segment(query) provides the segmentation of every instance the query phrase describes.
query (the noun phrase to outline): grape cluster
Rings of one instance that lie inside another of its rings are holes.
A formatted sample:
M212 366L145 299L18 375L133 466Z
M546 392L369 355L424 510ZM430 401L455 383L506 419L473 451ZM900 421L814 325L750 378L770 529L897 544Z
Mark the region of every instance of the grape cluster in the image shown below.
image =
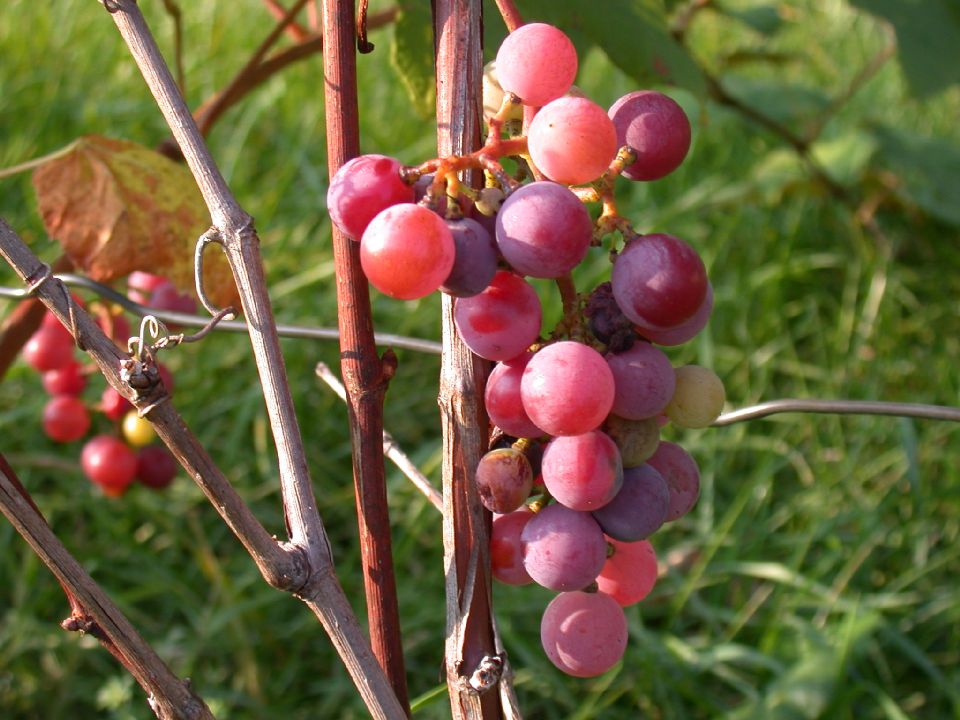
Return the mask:
M677 444L660 439L661 426L704 428L717 418L725 400L723 384L711 370L696 366L675 367L660 347L686 343L705 326L713 306L713 292L700 256L686 241L666 233L639 234L617 213L613 189L617 177L651 182L679 167L691 144L690 124L682 109L671 98L653 91L631 92L606 110L570 87L578 71L576 50L562 30L535 22L510 33L485 73L485 107L494 110L485 147L471 155L437 159L410 169L382 155L362 155L343 166L333 178L327 198L330 215L339 229L358 242L363 270L374 287L395 298L415 300L438 289L455 297L453 313L460 336L475 354L496 363L487 381L484 398L495 441L474 472L481 501L493 514L491 560L494 577L507 584L536 583L559 592L543 614L540 637L547 656L563 672L584 678L605 672L622 657L628 636L623 607L639 602L653 589L658 566L649 535L691 510L699 494L699 470L693 458ZM569 275L595 247L607 244L613 263L610 280L579 296ZM547 338L541 337L542 301L527 278L557 279L564 302L564 318ZM461 185L456 174L464 169L483 169L487 186L479 192ZM511 156L519 169L512 177L498 161ZM602 203L600 217L594 222L585 202ZM521 116L526 119L518 134L509 134Z
M131 404L114 388L107 386L95 401L88 396L88 378L95 373L92 366L82 364L76 357L73 335L51 314L47 313L38 329L25 344L22 354L28 364L42 374L42 385L50 397L43 410L42 423L45 434L57 443L72 443L87 437L96 420L91 410L103 415L107 426L83 444L80 454L80 466L85 475L109 497L123 495L134 481L156 490L169 487L177 472L178 464L167 448L155 443L156 435L150 422L140 417ZM196 304L190 295L179 293L171 282L163 277L135 271L128 278L128 294L131 299L157 309L193 312ZM125 350L132 330L126 318L116 307L99 304L91 309L104 332ZM173 390L173 378L165 366L158 363L158 370L167 393ZM83 302L74 296L74 302L81 306Z

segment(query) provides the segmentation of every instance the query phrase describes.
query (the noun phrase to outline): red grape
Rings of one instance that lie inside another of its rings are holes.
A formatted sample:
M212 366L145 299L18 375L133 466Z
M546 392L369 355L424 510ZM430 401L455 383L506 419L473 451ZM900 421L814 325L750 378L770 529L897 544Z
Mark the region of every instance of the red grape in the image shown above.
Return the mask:
M155 489L163 489L171 484L179 468L177 461L166 447L161 445L152 445L140 449L137 453L137 460L136 479L146 486Z
M536 583L554 590L574 590L583 588L595 580L605 561L607 546L600 527L590 514L569 509L559 504L551 504L539 511L525 526L521 535L525 568Z
M617 133L605 110L589 99L577 97L562 97L552 101L539 110L528 130L528 148L533 163L548 177L556 182L571 185L590 182L601 176L608 168L618 150Z
M686 115L680 106L668 96L652 91L636 91L618 99L609 110L609 115L616 129L618 146L628 145L636 151L638 160L624 170L623 175L632 180L656 180L670 173L682 163L688 151L691 140L691 128Z
M381 155L370 154L357 157L344 164L333 177L327 193L328 211L333 222L339 229L354 240L359 240L373 218L388 207L402 203L412 203L414 199L414 189L400 178L400 161Z
M592 677L602 674L614 666L623 656L628 638L627 624L623 609L613 598L602 592L591 593L576 591L561 593L548 604L541 621L541 641L546 655L555 666L566 674L578 677Z
M703 262L695 250L682 240L668 234L653 234L638 237L628 242L617 258L611 274L612 290L617 303L625 315L636 324L659 329L670 328L689 320L701 306L707 292L707 276Z
M592 431L584 434L558 437L550 441L543 454L542 471L544 482L551 495L563 505L575 510L587 511L597 509L611 501L620 489L623 479L623 471L619 451L613 441L604 432Z
M99 435L88 441L84 446L81 453L81 466L86 476L93 482L101 487L104 493L109 496L120 496L134 479L137 469L137 454L121 440L113 436Z
M529 23L519 27L506 37L498 50L496 58L496 69L498 81L504 92L513 93L521 98L525 105L539 107L565 94L575 79L578 65L576 50L567 36L556 27L542 23Z
M708 280L706 296L697 311L687 320L678 325L665 329L652 328L637 326L637 332L652 342L664 346L675 346L686 342L694 337L706 326L712 312L714 301L714 295L712 286Z
M630 543L607 538L614 550L607 560L597 579L598 587L600 591L609 595L620 605L624 607L640 602L650 593L656 583L658 572L656 555L650 541L644 540Z
M494 515L492 523L490 546L491 568L494 578L506 584L515 585L524 585L534 582L523 565L521 538L522 530L534 515L528 508L524 507L508 514Z
M504 203L497 216L496 241L505 260L520 274L543 278L555 278L566 274L582 261L590 245L593 225L587 209L576 195L564 186L551 182L533 182L514 191Z
M60 395L52 398L45 405L42 416L43 428L48 437L58 442L70 442L82 438L90 428L91 420L85 404L79 398L68 395Z
M615 380L615 392L612 412L624 418L638 420L653 417L663 412L674 393L675 383L674 369L666 355L660 350L645 342L635 342L629 350L605 356Z
M507 360L515 357L528 348L538 338L541 322L541 305L535 289L514 273L499 270L489 285L481 294L467 298L457 298L454 307L454 319L463 340L474 353L488 360Z
M450 273L454 263L455 249L451 231L440 216L424 207L411 204L403 204L388 207L371 220L362 236L360 250L361 264L365 275L378 290L394 298L409 300L423 297L438 289Z
M540 349L531 360L524 371L521 382L521 394L524 407L530 419L547 433L553 435L577 435L596 429L608 414L612 406L615 389L614 380L608 364L598 352L583 344L573 341L561 341Z
M23 348L23 359L36 370L42 372L59 369L64 367L73 361L74 338L62 325L50 325L40 327L30 338Z
M60 368L44 372L42 376L42 383L45 390L50 396L63 395L71 395L75 396L81 394L86 385L87 379L81 364L74 359Z
M497 364L488 377L485 390L485 406L491 422L509 435L519 438L530 438L542 436L544 432L532 422L523 407L520 388L523 371L534 353L525 352L512 359Z
M131 403L112 387L108 386L103 392L101 398L101 410L110 420L119 421L134 407Z

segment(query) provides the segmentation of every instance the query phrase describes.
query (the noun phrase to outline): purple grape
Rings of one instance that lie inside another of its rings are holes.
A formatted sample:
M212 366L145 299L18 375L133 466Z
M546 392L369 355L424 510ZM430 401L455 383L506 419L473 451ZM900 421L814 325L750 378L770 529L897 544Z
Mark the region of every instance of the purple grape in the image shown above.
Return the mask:
M682 163L689 149L691 138L691 128L685 113L677 103L667 96L653 91L636 91L618 99L610 109L609 115L617 131L618 146L628 145L636 151L638 159L624 170L623 174L627 179L648 181L658 179L670 173Z
M496 241L504 258L520 274L543 278L555 278L566 274L582 261L590 245L593 225L588 212L582 201L566 187L552 182L533 182L514 191L506 200L497 215Z
M636 324L655 329L667 329L681 324L690 319L701 306L707 291L707 276L703 262L695 250L682 240L668 234L653 234L635 238L628 242L617 258L611 274L612 289L617 303L625 315Z
M622 489L609 503L592 514L606 534L618 540L629 542L645 539L662 526L666 519L670 501L670 491L662 475L654 468L647 463L638 467L625 470Z
M484 227L476 221L468 218L462 218L457 220L446 220L452 235L455 247L455 257L453 267L446 279L440 287L441 291L457 297L470 297L478 294L488 287L497 272L497 251L493 239Z
M525 568L535 582L545 587L556 590L574 590L582 588L594 581L602 568L606 558L607 546L601 528L589 513L575 511L558 504L552 504L542 509L527 523L521 534Z
M689 512L695 504L699 496L700 484L700 474L696 461L688 452L675 443L663 441L647 462L664 477L669 489L669 504L666 521L673 521Z
M616 303L610 281L598 285L591 294L584 310L584 314L588 320L591 331L597 339L606 344L610 352L618 353L629 349L638 337L633 324L625 315Z
M624 418L638 420L654 417L661 414L673 395L675 384L675 373L670 361L662 351L645 342L636 342L630 350L616 354L608 354L606 358L615 380L615 392L612 412Z

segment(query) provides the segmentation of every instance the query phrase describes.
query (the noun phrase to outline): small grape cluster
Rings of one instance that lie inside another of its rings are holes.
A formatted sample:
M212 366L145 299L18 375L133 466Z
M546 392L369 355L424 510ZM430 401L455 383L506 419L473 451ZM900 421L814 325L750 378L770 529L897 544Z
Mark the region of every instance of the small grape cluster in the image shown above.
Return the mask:
M80 455L81 470L106 496L116 497L124 494L134 481L156 490L168 487L176 476L178 464L167 448L154 442L156 435L150 422L141 417L129 402L112 387L106 386L96 403L83 399L93 367L82 363L76 358L74 337L52 314L46 313L38 330L26 342L22 353L25 361L42 375L42 385L50 397L43 410L42 423L45 434L57 443L70 443L86 438L95 422L90 410L99 411L110 423L112 430L94 435L84 443ZM171 282L164 277L136 271L128 277L128 297L152 308L194 313L196 304L189 295L179 293ZM130 323L117 307L99 303L92 309L100 326L108 336L125 349L131 334ZM156 367L167 393L173 389L173 376L162 363ZM82 301L74 296L74 303L83 306Z
M474 473L481 501L494 513L490 556L494 577L508 584L536 583L559 592L543 614L540 637L546 654L559 669L573 676L590 677L606 671L622 658L628 637L623 607L639 602L651 591L657 576L657 560L647 538L664 524L688 513L699 495L700 474L695 460L677 444L659 439L661 426L669 422L680 428L706 428L720 414L725 398L723 384L711 370L693 365L675 368L660 347L686 343L706 325L713 306L713 293L701 257L687 242L666 233L641 235L617 212L613 189L617 176L639 181L658 180L682 164L692 139L689 121L677 102L654 91L631 92L605 110L571 87L577 71L577 53L565 33L550 25L533 22L507 36L485 76L485 106L490 112L486 145L471 155L435 159L412 168L383 155L364 155L345 164L333 178L327 198L332 221L359 244L362 267L371 284L392 297L414 300L438 289L455 297L453 316L462 339L474 353L496 363L485 385L485 407L494 428L490 448ZM594 247L607 244L613 264L610 280L578 296L570 274ZM542 301L526 277L556 279L564 302L564 317L548 338L541 338ZM487 186L479 192L460 184L457 172L482 168ZM594 222L585 203L601 203L599 218ZM509 156L517 172L509 175L500 161ZM522 117L521 131L510 134Z

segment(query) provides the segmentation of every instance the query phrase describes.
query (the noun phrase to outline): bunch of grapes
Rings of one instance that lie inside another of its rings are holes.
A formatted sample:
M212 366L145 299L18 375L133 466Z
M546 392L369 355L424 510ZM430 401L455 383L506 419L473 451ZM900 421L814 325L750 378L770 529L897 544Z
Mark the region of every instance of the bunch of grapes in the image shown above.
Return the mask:
M392 297L411 300L439 290L455 297L453 315L461 337L474 353L496 363L486 383L485 406L493 427L491 447L474 474L482 502L494 514L490 557L494 576L507 584L536 583L559 592L543 613L541 637L545 653L561 671L585 678L605 672L622 658L628 636L623 607L639 602L651 591L657 576L657 561L648 536L691 510L699 494L699 471L695 460L679 445L659 439L662 425L699 429L712 424L726 400L722 383L711 370L693 365L675 368L660 347L686 343L707 324L714 298L702 259L688 243L668 233L640 234L617 212L613 189L619 175L633 181L654 181L678 168L690 148L690 124L682 109L669 97L653 91L631 92L606 110L570 88L577 71L577 54L568 37L554 26L536 23L522 26L505 39L485 77L485 107L494 109L485 146L471 155L436 159L411 168L383 155L365 155L348 162L335 174L327 198L333 223L359 243L362 266L371 284ZM594 247L605 247L613 262L610 281L578 296L570 275ZM556 278L564 301L564 318L548 337L541 336L542 307L539 296L526 278ZM486 186L479 192L460 183L457 172L482 168ZM499 161L509 156L518 170L510 176ZM586 203L600 203L600 217L594 222Z
M124 494L134 481L156 490L168 487L176 476L178 464L167 448L155 442L156 435L150 422L141 417L129 402L112 387L107 386L95 400L86 397L89 377L95 374L92 366L82 364L76 357L73 336L52 314L47 312L39 328L24 346L23 357L28 364L42 374L43 387L50 397L43 410L42 423L45 434L57 443L71 443L87 438L94 424L95 417L91 412L99 413L106 421L106 427L85 441L79 455L82 472L107 496L116 497ZM196 306L190 296L178 293L170 281L162 277L136 271L128 277L128 294L132 299L159 309L193 312ZM100 304L94 309L97 321L106 334L125 350L131 334L129 322L117 308ZM173 379L166 367L158 363L158 371L168 393L172 391Z

